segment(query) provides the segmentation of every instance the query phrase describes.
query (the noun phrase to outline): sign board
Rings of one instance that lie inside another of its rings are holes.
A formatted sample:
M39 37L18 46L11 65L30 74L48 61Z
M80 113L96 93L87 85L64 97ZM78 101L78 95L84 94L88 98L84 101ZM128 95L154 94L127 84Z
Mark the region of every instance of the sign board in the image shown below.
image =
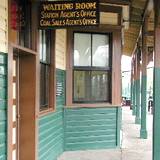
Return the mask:
M63 95L64 91L63 84L61 82L57 82L56 87L57 85L56 92L56 96L59 96Z
M71 0L73 1L52 1L40 2L39 7L39 28L42 29L49 29L62 28L80 26L97 26L99 23L99 4L98 0L81 0L75 1Z

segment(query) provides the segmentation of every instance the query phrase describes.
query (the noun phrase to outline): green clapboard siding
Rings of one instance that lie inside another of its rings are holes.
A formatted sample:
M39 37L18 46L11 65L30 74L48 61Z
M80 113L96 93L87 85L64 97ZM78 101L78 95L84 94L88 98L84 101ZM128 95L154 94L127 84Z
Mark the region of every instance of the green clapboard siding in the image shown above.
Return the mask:
M68 151L76 150L97 149L114 148L119 146L120 136L120 123L121 125L120 119L121 115L120 117L121 111L120 113L119 108L115 107L116 108L76 108L72 109L68 108L65 109L64 117L65 121L65 150Z
M49 114L46 116L41 117L39 121L39 150L38 152L39 156L39 160L56 160L59 155L64 152L64 134L63 115L63 110L65 102L65 72L61 70L57 69L56 76L57 84L57 88L56 105L56 112Z
M0 54L0 160L6 160L7 148L7 54L1 53Z

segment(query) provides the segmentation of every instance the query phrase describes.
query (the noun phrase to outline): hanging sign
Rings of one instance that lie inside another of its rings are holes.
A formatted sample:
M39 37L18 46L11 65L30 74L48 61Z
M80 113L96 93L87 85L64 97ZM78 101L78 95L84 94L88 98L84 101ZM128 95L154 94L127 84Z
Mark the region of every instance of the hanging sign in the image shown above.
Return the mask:
M42 29L49 29L62 28L80 26L78 27L85 26L97 26L99 23L99 4L98 0L79 0L77 1L54 1L40 2L39 7L39 28Z

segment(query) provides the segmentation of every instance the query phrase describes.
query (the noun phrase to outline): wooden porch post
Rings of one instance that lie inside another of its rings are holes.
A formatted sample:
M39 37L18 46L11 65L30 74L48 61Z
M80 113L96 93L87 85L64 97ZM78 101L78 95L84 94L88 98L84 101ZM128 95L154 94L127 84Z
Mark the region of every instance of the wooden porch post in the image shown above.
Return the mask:
M139 47L138 45L136 56L136 113L135 122L136 124L140 124L140 56L141 52Z
M131 84L130 89L131 100L130 98L131 102L130 100L130 106L133 110L133 88L134 84L133 77L133 59L132 57L131 64L131 81L130 86Z
M154 0L155 14L155 38L154 55L154 72L153 89L153 95L154 107L153 130L153 160L159 160L160 156L160 142L159 138L160 134L160 86L159 88L160 84L160 24L159 20L160 14L159 15L160 5L160 1L158 0Z
M144 24L142 30L142 67L141 84L141 88L142 86L141 91L141 124L140 137L144 139L147 139L147 135L146 122L146 115L147 111L146 113L147 104L146 99L147 101L147 88L146 90L147 86L147 36L145 34L147 30L147 28L148 18L145 18Z
M132 114L135 115L136 115L136 60L135 55L134 53L133 60L133 105Z

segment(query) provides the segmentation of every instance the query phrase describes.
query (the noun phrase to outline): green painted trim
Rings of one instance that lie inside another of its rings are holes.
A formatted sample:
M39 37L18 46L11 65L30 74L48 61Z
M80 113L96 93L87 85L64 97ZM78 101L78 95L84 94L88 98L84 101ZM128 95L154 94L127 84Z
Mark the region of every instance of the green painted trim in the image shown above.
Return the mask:
M147 77L146 75L142 75L141 81L142 83L141 82L142 87L141 94L141 127L140 134L140 138L147 139L148 135L146 127L146 122L147 106L147 101L146 103L147 97L147 88L146 90L147 86Z
M141 123L140 114L140 79L139 79L137 80L136 81L136 113L135 122L136 124L140 124Z
M117 109L117 147L120 147L121 145L121 141L120 132L122 128L122 109L123 108L119 107Z
M160 143L159 139L160 133L160 106L159 107L160 103L160 96L159 98L160 92L160 87L159 89L160 81L160 68L154 68L154 75L153 82L154 80L153 87L153 96L154 108L153 125L153 160L159 160L160 158Z
M131 107L133 107L132 111L132 115L134 115L135 117L136 113L136 81L133 81L133 106Z

